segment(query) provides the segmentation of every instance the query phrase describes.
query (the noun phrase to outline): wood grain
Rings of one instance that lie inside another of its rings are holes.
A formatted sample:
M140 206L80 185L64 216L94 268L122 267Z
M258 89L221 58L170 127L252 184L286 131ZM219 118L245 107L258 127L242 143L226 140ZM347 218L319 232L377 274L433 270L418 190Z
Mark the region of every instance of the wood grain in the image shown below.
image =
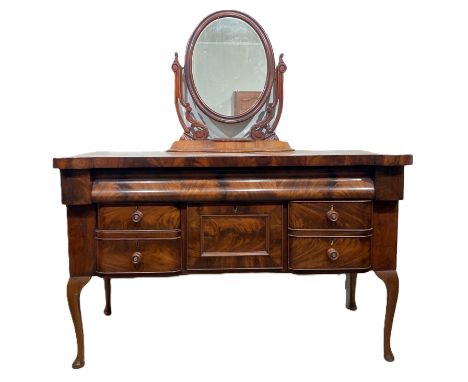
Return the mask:
M268 246L269 214L247 215L236 215L201 215L201 256L228 256L237 253L237 255L248 255L252 253L261 252L267 255L269 250Z
M91 172L87 170L61 170L61 181L62 203L66 205L86 205L91 203L91 195L92 181Z
M111 206L107 205L99 207L99 216L98 225L100 229L109 230L153 230L176 229L180 228L180 212L179 208L173 205L151 205L139 204L141 205L121 206ZM140 211L141 215L141 220L137 222L132 221L132 214L136 211Z
M373 226L372 249L371 263L374 270L392 270L396 269L397 255L398 214L398 201L374 201L373 216Z
M68 236L69 272L71 276L90 276L95 273L96 263L95 242L94 237L96 226L96 205L86 205L84 206L67 206Z
M315 269L319 270L338 269L367 269L370 265L370 238L323 238L289 237L289 268L292 270L306 270ZM333 261L328 257L327 252L330 248L334 248L339 252L339 256L337 260Z
M404 167L400 166L393 166L387 167L377 166L375 169L375 200L402 200L404 192Z
M372 201L345 202L341 201L322 201L320 202L293 202L289 203L289 227L293 229L366 229L371 228L372 214ZM332 221L328 218L327 213L332 210L338 214L337 221Z
M283 208L281 203L276 204L252 204L226 205L222 204L204 205L188 205L188 242L187 269L220 269L224 270L241 269L282 269L282 252Z
M413 155L382 155L364 151L305 151L297 150L292 152L264 152L239 155L234 153L209 153L155 152L96 152L73 157L54 158L53 164L55 168L65 169L122 168L139 168L198 167L274 167L288 166L297 167L337 166L402 166L412 164Z
M212 179L176 179L132 180L98 180L94 182L92 193L93 201L98 203L135 202L176 202L221 201L234 201L318 199L371 199L374 194L374 187L371 179L340 178L333 179L325 178L301 178L297 179L285 178L224 178L220 177Z
M98 257L97 272L104 275L121 274L165 273L170 272L176 272L181 270L181 238L173 239L135 240L99 240L97 245L98 247ZM136 252L141 253L142 259L141 263L136 265L132 263L132 255Z

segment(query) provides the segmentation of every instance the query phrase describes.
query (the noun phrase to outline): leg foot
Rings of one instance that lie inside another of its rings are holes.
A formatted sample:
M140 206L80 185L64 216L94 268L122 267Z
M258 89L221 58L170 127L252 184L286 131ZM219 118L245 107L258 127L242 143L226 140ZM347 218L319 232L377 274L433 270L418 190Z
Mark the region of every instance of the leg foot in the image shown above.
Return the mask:
M357 273L347 273L346 276L345 286L346 290L346 308L350 310L355 311L357 308L355 300L355 292L357 277Z
M83 367L85 363L84 358L84 338L80 304L80 294L83 287L88 283L91 278L89 275L84 277L71 277L68 282L67 287L67 297L70 311L72 318L74 324L77 342L77 355L75 360L71 366L76 369Z
M106 305L104 310L104 314L108 316L111 315L112 312L111 307L111 279L107 277L104 278L105 291Z
M385 318L384 333L384 357L386 361L390 362L394 361L394 357L391 349L391 345L390 341L394 315L398 297L399 285L399 281L398 276L396 271L392 270L393 271L375 271L376 275L384 282L387 290L387 302Z

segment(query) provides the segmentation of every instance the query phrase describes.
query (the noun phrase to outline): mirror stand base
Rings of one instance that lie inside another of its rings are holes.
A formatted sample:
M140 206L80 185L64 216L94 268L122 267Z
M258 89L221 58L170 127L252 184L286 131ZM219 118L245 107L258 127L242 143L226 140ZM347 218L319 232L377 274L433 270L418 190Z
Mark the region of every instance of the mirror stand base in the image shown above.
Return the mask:
M255 140L233 139L234 140L222 139L218 139L214 140L182 140L174 142L171 146L168 152L203 152L226 153L272 152L289 152L294 151L287 142L281 141Z

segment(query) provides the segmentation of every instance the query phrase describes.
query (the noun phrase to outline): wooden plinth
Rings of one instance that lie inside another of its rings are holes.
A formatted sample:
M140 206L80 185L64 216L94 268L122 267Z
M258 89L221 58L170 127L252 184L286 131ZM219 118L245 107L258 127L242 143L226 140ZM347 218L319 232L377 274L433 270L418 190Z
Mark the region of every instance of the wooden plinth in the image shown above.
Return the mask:
M173 143L168 152L230 152L237 153L260 152L285 152L294 151L287 142L281 141L249 140L181 140Z

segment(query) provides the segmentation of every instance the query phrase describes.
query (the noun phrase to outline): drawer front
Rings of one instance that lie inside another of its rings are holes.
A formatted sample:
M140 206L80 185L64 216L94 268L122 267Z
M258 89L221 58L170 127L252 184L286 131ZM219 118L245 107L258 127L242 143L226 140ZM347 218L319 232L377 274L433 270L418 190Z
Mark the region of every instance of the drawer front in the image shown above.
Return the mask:
M282 269L282 258L283 206L279 204L260 204L218 205L188 206L188 237L187 268L195 270L212 269L224 270L243 269Z
M171 239L153 239L133 240L122 239L116 240L107 240L97 239L98 263L97 267L99 273L106 274L147 273L156 273L175 272L181 270L181 239L179 237Z
M99 220L98 225L100 229L107 230L153 230L176 229L180 228L180 209L173 205L134 205L130 206L101 206L99 209Z
M289 237L289 268L293 270L324 270L347 269L366 269L370 267L370 259L371 241L370 237L354 237L350 238L336 237L319 238L303 237Z
M294 229L369 229L372 225L372 201L344 202L335 201L333 202L293 202L289 203L289 228Z

